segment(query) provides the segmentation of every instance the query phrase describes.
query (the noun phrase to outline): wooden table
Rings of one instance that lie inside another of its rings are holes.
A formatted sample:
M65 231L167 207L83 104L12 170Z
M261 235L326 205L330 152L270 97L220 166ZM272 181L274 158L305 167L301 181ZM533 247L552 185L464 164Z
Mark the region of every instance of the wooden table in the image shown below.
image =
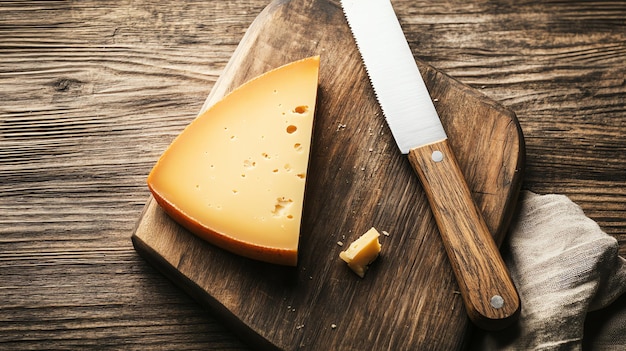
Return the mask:
M139 257L132 247L130 236L149 193L144 181L151 167L175 135L196 115L245 31L267 2L259 0L215 1L0 1L0 349L164 349L245 350L249 349L211 315ZM524 133L527 153L524 188L540 193L567 194L608 233L619 240L621 254L626 256L626 2L622 1L421 1L393 0L394 5L416 56L516 111Z

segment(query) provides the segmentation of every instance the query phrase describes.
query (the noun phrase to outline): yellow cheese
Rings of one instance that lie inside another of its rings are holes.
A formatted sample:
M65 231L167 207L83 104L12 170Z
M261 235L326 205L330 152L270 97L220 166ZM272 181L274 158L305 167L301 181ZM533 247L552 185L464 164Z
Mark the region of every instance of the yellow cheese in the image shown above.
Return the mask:
M363 278L369 266L378 256L381 250L381 246L378 240L379 234L375 228L369 230L350 245L347 250L343 251L339 255L341 259L345 261L352 270L358 275Z
M213 244L237 254L254 259L284 265L296 265L298 244L318 82L319 60L317 56L293 62L268 72L242 85L199 116L178 136L160 158L148 177L148 185L156 201L172 218L195 234Z

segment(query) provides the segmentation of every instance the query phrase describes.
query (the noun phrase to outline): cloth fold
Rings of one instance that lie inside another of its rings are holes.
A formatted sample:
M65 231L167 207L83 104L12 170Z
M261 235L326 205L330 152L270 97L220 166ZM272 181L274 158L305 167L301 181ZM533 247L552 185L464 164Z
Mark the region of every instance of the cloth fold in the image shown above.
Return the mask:
M587 217L581 208L564 195L539 195L525 190L522 195L518 215L502 248L503 256L520 295L522 306L519 322L499 332L478 332L469 348L477 350L579 350L593 346L600 347L604 350L626 350L626 303L616 303L620 308L603 328L595 328L594 332L585 332L585 322L589 312L605 308L610 305L626 292L626 260L618 255L619 246L616 239L603 232L596 222ZM594 329L592 325L586 329Z

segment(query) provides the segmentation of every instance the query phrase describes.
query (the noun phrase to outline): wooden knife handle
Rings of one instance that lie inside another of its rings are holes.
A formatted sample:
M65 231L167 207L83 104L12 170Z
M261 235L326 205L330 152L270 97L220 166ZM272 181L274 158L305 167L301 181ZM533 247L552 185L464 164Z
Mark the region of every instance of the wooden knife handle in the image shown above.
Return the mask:
M479 210L473 201L472 196L456 160L446 140L410 150L408 157L410 162L420 179L428 198L459 287L470 320L478 327L489 330L502 329L516 320L520 310L520 299L507 268Z

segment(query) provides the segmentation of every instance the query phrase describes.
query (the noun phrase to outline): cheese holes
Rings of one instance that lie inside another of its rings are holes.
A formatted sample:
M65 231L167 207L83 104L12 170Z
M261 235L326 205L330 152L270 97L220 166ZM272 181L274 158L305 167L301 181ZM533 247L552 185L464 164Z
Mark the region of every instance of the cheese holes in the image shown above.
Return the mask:
M219 204L208 203L207 206L210 208L217 210L222 210L222 206Z
M308 110L308 106L302 105L294 108L293 112L299 114L303 114L307 112Z
M244 160L243 162L244 168L249 170L255 168L256 166L256 162L249 160Z
M299 143L295 143L294 146L295 151L300 152L302 151L302 145Z
M297 127L294 125L288 125L286 129L287 133L292 134L296 132L297 131Z
M293 217L292 215L288 214L288 209L292 206L293 202L293 200L288 198L282 197L281 198L277 198L272 215L275 217L287 217L288 219L292 219Z

